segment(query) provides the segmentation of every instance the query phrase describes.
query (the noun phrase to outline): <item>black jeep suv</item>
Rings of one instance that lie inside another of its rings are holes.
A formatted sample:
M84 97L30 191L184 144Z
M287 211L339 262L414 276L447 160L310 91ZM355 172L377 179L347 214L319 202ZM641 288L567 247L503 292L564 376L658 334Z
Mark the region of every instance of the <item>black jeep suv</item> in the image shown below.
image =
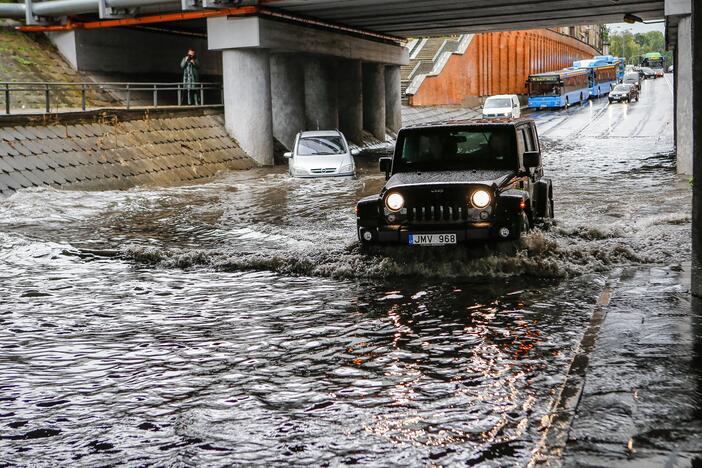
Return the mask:
M446 245L475 240L516 240L538 220L553 217L552 181L543 177L540 148L535 122L530 119L494 119L452 122L403 128L398 135L394 156L380 159L380 169L385 172L387 181L380 194L363 198L356 206L358 235L362 244L393 243L416 245Z

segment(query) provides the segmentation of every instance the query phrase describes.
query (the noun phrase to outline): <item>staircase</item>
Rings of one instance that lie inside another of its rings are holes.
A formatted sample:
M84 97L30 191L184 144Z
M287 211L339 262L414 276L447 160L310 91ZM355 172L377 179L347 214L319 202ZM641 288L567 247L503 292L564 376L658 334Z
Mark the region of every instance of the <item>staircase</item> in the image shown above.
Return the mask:
M473 36L467 34L457 36L416 39L409 44L410 51L409 56L410 60L408 65L401 67L401 86L402 104L409 105L409 96L417 90L426 76L440 73L450 56L455 53L463 54Z
M402 103L408 105L408 98L406 91L414 79L419 75L425 75L433 70L442 53L456 51L461 40L465 36L454 36L450 37L442 37L422 38L413 40L409 45L410 51L409 56L410 60L408 64L401 67L401 81Z

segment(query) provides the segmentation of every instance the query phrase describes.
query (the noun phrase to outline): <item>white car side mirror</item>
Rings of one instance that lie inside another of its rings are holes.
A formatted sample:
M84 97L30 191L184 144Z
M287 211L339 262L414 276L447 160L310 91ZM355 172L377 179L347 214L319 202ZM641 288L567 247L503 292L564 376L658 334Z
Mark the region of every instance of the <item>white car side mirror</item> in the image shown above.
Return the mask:
M293 157L293 153L291 152L286 152L283 154L284 158L289 159Z
M351 155L354 156L358 156L361 152L361 150L359 149L352 149L350 152Z

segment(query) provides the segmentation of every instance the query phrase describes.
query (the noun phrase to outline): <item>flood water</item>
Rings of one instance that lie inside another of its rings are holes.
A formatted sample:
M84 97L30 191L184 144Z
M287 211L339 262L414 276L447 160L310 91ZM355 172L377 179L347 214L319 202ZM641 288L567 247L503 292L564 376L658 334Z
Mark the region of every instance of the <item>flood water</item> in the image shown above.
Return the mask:
M616 266L636 264L672 265L689 261L691 199L689 182L674 173L672 95L666 80L646 81L640 103L607 105L606 99L563 111L534 113L541 133L546 174L554 180L556 224L547 230L529 235L517 256L491 254L475 249L392 249L367 255L358 251L353 207L358 197L377 192L385 181L370 158L358 162L362 173L354 180L294 180L281 168L231 173L203 186L96 193L29 190L0 201L0 438L0 464L74 465L183 465L202 464L333 465L354 463L379 466L472 463L494 466L527 464L543 435L542 421L552 406L604 282Z

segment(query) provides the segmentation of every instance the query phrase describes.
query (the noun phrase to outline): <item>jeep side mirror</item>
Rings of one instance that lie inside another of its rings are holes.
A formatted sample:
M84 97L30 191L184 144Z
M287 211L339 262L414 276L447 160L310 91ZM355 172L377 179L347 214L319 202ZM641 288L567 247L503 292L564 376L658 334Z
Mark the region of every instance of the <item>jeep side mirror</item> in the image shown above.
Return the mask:
M537 168L541 166L541 157L540 152L536 151L526 151L523 156L524 166L528 169L533 168Z
M361 152L361 150L359 149L352 149L350 152L351 155L354 156L358 156Z
M293 157L293 153L291 152L286 152L283 154L284 158L289 159Z
M390 157L381 157L379 160L379 167L380 171L385 173L386 177L387 178L390 172L392 165L392 158Z

